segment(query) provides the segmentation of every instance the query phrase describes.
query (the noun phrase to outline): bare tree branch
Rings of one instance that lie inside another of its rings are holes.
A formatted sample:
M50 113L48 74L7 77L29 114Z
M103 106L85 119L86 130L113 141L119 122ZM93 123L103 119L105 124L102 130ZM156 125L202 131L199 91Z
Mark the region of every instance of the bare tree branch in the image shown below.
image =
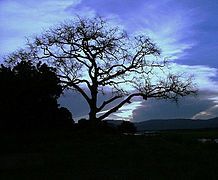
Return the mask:
M107 106L105 105L107 105L114 101L123 97L122 95L119 95L115 96L108 100L103 102L101 106L98 108L97 107L98 111L99 112Z
M173 99L177 101L179 98L196 92L191 79L184 79L177 74L175 75L168 73L166 58L161 60L160 55L161 51L151 39L144 35L135 36L128 35L125 31L118 27L113 27L106 22L103 18L97 17L91 19L78 17L77 20L65 22L46 31L41 35L34 38L33 42L28 41L28 49L22 50L13 54L6 59L9 64L14 64L19 61L31 61L35 62L42 61L57 69L58 75L61 79L64 87L73 89L80 93L88 103L90 109L89 116L89 120L101 120L115 112L125 104L131 102L132 98L137 97L141 97L145 100L149 98L156 98ZM109 86L113 92L111 98L104 101L97 107L99 93L105 94L104 88ZM104 114L98 118L96 117L97 113L102 111L105 107L123 98L124 99Z

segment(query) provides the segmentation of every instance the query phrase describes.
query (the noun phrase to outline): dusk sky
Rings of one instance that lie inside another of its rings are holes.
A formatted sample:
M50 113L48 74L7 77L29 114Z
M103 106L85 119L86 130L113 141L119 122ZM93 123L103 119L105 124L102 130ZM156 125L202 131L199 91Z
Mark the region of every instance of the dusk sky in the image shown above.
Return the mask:
M114 24L124 28L128 33L133 34L142 33L148 35L162 50L162 56L169 58L172 63L172 71L182 73L192 74L199 90L198 97L187 97L183 99L177 104L167 101L158 100L136 101L131 104L124 107L109 118L122 119L126 119L134 121L141 121L151 119L182 118L205 119L218 116L218 0L37 0L0 0L0 37L1 41L0 48L1 63L3 57L17 49L25 47L26 37L30 37L39 34L49 27L53 26L65 20L71 19L78 15L85 17L92 17L99 15L104 17ZM85 116L88 112L88 107L80 96L67 92L60 100L61 104L68 107L72 112L74 118L79 118Z

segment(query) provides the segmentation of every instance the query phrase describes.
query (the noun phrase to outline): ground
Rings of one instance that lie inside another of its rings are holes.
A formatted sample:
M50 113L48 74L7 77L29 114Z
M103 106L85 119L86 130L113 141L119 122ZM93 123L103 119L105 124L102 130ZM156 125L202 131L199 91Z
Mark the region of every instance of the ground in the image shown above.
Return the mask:
M78 133L66 131L64 132L40 132L36 133L19 135L15 134L1 135L0 162L0 179L4 180L25 179L37 180L58 179L64 180L65 179L91 179L95 180L99 179L126 180L124 179L145 180L177 180L175 179L183 180L208 179L212 180L218 179L218 144L214 143L202 143L197 141L198 138L218 138L218 130L202 130L200 131L170 131L162 132L156 136L141 136L95 133Z

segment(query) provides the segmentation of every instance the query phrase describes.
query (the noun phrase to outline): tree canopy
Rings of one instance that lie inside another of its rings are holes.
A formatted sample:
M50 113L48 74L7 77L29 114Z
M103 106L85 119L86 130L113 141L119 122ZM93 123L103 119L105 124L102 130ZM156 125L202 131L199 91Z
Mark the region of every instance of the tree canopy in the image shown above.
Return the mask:
M88 104L90 109L89 116L89 120L99 121L104 119L116 111L124 105L131 102L134 97L140 97L146 100L149 98L157 98L172 99L176 100L180 97L195 93L195 90L191 79L185 79L179 75L168 72L166 60L160 57L161 53L160 49L152 42L150 38L144 35L136 35L138 36L129 35L119 27L115 27L100 17L90 18L79 18L63 23L48 30L28 42L28 48L15 53L8 57L7 62L11 63L15 63L24 59L28 59L33 62L42 61L53 67L57 68L63 87L75 90L82 95ZM101 103L99 100L99 94L106 94L110 90L110 97ZM113 107L109 106L113 103Z
M72 126L72 118L71 114L67 109L63 108L59 108L57 100L62 92L62 88L60 84L60 79L56 75L55 69L48 66L39 62L35 67L30 61L22 61L12 68L1 65L0 70L0 82L1 86L0 91L0 109L1 113L0 128L6 129L11 128L22 129L45 128L69 126Z

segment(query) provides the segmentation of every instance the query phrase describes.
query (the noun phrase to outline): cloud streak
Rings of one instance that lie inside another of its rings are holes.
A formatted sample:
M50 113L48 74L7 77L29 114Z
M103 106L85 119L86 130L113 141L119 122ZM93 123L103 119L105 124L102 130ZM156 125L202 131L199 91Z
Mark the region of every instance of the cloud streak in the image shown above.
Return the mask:
M66 9L70 6L76 5L80 0L65 0L61 1L57 0L47 0L45 1L41 0L37 1L31 0L25 0L21 1L17 0L2 0L0 3L0 18L1 22L0 25L0 34L1 44L0 48L1 56L11 52L19 48L24 46L25 42L25 37L31 36L34 34L39 34L42 30L47 28L55 24L68 18L72 17L70 13Z
M196 41L192 37L195 32L194 25L199 23L196 19L197 13L197 9L186 7L171 0L153 1L149 0L145 1L141 0L137 1L125 0L115 1L117 0L110 0L106 1L96 0L85 1L83 0L79 5L72 9L72 13L76 10L84 11L88 9L93 10L97 14L105 15L120 24L123 24L126 30L132 33L143 33L147 35L153 39L161 48L163 52L163 56L168 57L172 59L177 59L185 55L185 51L191 48L195 45Z

